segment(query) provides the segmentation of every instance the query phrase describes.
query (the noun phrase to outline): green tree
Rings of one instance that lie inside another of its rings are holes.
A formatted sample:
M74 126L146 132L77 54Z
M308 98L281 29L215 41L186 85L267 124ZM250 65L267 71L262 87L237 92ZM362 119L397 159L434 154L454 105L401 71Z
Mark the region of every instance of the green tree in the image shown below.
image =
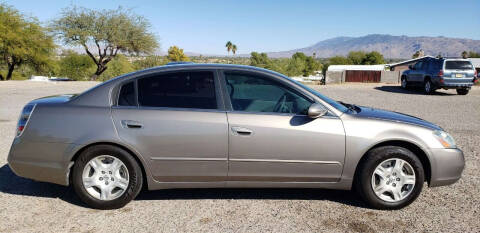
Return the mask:
M468 52L467 51L463 51L461 54L461 57L465 59L468 58Z
M475 52L473 51L469 51L468 53L468 57L471 58L480 58L480 53Z
M303 75L306 77L315 73L315 71L318 71L322 69L322 65L317 61L315 60L313 56L310 56L306 58L305 64L305 68L303 72Z
M365 58L362 64L365 65L386 64L385 63L385 61L383 55L376 51L374 51L367 53L365 56Z
M130 63L125 55L119 54L112 61L110 65L110 68L103 73L102 74L99 78L100 80L105 81L118 76L135 71L135 69L132 63Z
M350 65L354 63L349 59L347 57L341 56L333 56L335 57L331 57L328 62L330 66L331 65Z
M231 48L233 55L235 55L237 50L237 47L234 43Z
M366 55L366 53L362 51L350 51L347 57L351 62L352 64L357 65L361 65L365 63Z
M0 80L11 80L14 69L24 65L32 66L37 71L44 71L52 68L53 61L51 58L53 55L55 47L52 37L47 34L45 29L39 25L36 19L27 18L20 13L15 9L5 4L0 4L0 56L5 64L7 69L6 78L0 73Z
M313 57L309 56L307 56L303 53L302 52L298 52L294 54L293 54L291 60L290 58L289 63L286 70L286 74L289 76L297 76L301 75L306 77L312 74L319 69L320 69L320 63L316 61Z
M413 59L425 56L424 53L425 52L421 49L417 51L412 55L412 59Z
M172 46L168 49L168 53L167 58L168 60L173 62L186 61L190 61L189 57L185 55L183 49L181 49L176 46Z
M130 11L119 8L115 10L100 10L100 11L76 7L64 9L61 13L61 17L53 21L51 26L53 31L61 38L66 45L75 46L81 46L97 66L95 73L91 76L91 80L95 80L108 68L107 65L111 60L117 56L118 52L128 54L148 54L154 51L158 47L158 43L153 33L149 32L150 28L150 24L145 18L135 14Z
M57 75L63 77L67 77L74 80L88 80L88 79L92 72L94 72L96 67L88 55L80 54L70 50L64 52L58 63L59 64Z
M136 70L139 70L154 67L164 65L168 63L168 60L165 58L167 57L161 56L151 55L135 61L134 60L133 64Z
M250 61L250 65L267 69L271 69L273 68L273 64L271 60L268 57L266 53L262 53L252 52L251 54Z
M232 49L233 44L232 43L231 41L228 41L225 46L227 48L227 52L229 55L229 53Z

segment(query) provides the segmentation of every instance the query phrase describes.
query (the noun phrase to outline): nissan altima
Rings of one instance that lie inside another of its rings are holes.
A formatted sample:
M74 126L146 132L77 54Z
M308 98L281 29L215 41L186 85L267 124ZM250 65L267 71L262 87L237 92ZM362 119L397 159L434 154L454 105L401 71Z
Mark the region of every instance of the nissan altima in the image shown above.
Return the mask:
M409 115L334 101L318 92L279 73L251 66L211 64L172 64L135 72L114 78L78 95L66 95L47 97L31 101L22 110L8 158L9 167L19 176L73 187L79 198L93 208L106 209L121 208L136 197L143 188L150 190L177 188L206 188L243 187L354 189L370 207L381 209L399 209L411 203L420 195L425 181L431 187L452 184L460 178L464 167L464 156L452 137L437 125Z

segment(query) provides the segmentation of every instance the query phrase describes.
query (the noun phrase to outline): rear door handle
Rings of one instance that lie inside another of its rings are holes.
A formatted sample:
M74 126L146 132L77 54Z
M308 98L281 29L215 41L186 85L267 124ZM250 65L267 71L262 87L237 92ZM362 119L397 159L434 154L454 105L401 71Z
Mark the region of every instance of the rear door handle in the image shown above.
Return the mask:
M235 134L244 136L248 136L253 134L253 131L247 128L243 127L233 126L235 127L231 127L232 130Z
M131 120L122 120L121 122L123 127L126 128L138 129L143 127L143 125L139 122Z

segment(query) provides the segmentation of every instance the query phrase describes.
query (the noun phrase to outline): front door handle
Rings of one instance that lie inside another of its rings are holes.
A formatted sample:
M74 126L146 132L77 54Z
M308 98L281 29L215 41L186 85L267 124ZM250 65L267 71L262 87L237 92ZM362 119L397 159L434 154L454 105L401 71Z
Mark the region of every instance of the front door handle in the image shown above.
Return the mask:
M138 129L143 127L143 125L139 122L131 120L122 120L121 122L123 127L126 128Z
M236 134L244 136L248 136L253 134L253 131L247 128L243 127L233 126L235 127L231 127L232 131Z

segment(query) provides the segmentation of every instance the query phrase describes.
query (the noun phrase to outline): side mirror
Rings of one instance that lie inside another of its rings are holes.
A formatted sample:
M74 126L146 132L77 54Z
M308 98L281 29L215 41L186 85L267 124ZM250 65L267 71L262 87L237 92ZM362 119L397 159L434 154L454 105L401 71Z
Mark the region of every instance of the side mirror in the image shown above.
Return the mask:
M408 67L410 70L414 70L414 66L412 65L408 65Z
M308 116L311 118L318 118L327 114L328 110L322 105L317 103L315 103L311 105L308 110Z

